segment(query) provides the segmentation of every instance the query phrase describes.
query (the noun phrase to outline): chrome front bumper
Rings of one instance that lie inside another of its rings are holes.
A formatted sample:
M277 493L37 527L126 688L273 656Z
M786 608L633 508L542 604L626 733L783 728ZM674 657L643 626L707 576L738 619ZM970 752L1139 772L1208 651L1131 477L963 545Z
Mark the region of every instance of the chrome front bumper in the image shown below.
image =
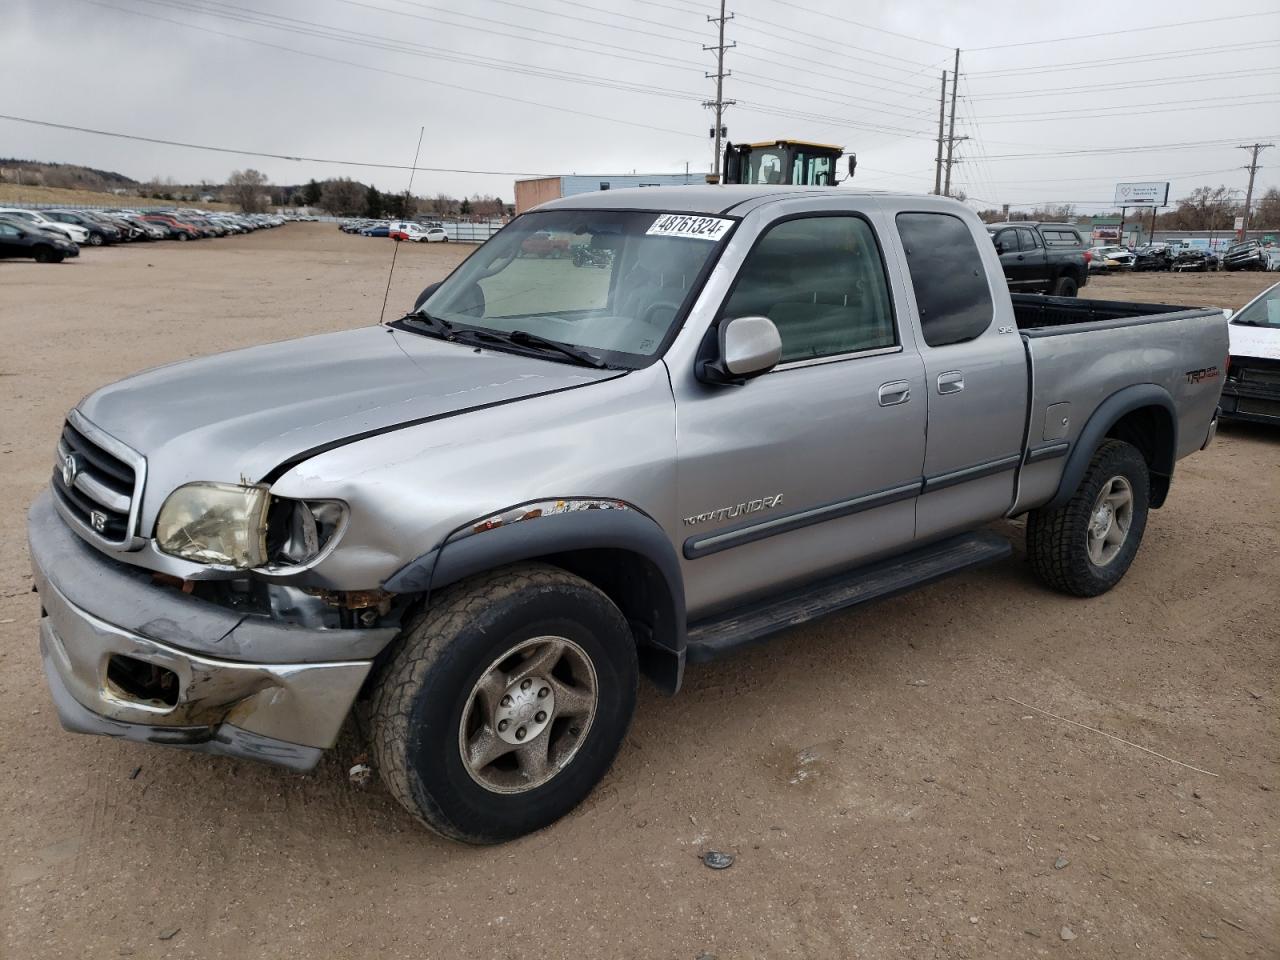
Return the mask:
M106 735L265 761L298 770L310 770L333 743L372 664L372 659L340 659L311 662L250 662L193 652L191 645L210 646L234 637L236 629L226 630L227 615L238 626L246 618L158 585L101 557L73 536L44 496L32 508L29 526L33 571L43 610L40 628L40 649L50 688L62 725L70 731ZM170 672L168 688L139 691L110 673L114 657ZM337 631L292 629L286 634L289 648L312 639L316 649L334 648ZM103 610L119 620L121 609L137 609L139 621L120 626L83 608L101 596ZM352 650L367 655L372 638L345 630ZM242 648L228 643L227 654L243 655Z

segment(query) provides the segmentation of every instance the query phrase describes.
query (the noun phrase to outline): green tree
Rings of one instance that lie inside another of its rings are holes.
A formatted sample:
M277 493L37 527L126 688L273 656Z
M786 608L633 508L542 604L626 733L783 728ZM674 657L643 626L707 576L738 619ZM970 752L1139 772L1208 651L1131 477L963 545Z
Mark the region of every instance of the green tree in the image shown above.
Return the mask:
M365 204L366 208L365 212L368 217L377 219L382 217L385 204L384 199L382 195L372 183L366 190Z
M321 195L321 186L313 177L305 186L302 191L302 200L305 205L310 206L315 206L319 204Z
M470 215L472 211L472 206L470 200L464 197L459 207L459 213L464 216Z

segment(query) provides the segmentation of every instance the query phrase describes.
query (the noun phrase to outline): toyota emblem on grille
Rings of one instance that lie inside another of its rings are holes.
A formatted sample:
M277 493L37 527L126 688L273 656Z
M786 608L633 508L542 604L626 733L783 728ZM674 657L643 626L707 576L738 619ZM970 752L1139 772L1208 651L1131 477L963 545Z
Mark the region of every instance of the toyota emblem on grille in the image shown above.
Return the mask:
M69 488L72 487L80 469L80 464L75 454L69 454L64 457L62 462L61 473L64 484Z

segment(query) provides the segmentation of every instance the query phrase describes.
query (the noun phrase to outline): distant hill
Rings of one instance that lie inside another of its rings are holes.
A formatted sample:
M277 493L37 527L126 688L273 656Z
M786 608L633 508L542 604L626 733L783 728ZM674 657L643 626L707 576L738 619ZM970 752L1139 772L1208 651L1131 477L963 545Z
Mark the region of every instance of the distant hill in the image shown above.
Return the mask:
M51 163L13 158L0 158L0 183L20 183L26 185L105 192L121 189L136 191L141 184L134 179L122 174L74 164Z

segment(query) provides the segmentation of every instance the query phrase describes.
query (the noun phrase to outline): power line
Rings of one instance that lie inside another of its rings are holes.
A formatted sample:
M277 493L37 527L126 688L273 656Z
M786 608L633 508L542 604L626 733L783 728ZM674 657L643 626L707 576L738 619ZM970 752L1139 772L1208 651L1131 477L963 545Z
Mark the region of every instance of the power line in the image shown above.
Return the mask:
M82 2L218 36L229 38L318 60L477 95L578 116L688 137L698 136L683 130L675 130L608 115L602 115L485 90L342 59L201 26L182 21L117 6L98 0L78 0Z
M1225 16L1203 19L1161 24L1082 35L1077 35L1040 40L1024 41L978 47L966 48L971 52L976 52L1074 41L1084 39L1109 38L1113 36L1180 27L1260 17L1280 15L1280 11L1263 11L1263 12Z
M915 36L864 23L836 15L828 11L818 11L787 0L773 0L774 4L791 8L810 15L821 20L834 20L855 26L865 30L870 30L903 39L948 50L953 49L953 45L940 43Z
M448 49L380 35L351 30L280 15L262 13L232 4L221 4L218 12L210 11L197 0L140 0L142 2L188 12L192 12L287 32L292 35L301 34L348 44L389 51L436 61L442 60L531 76L653 95L670 96L697 101L696 93L619 80L612 78L553 69L525 63L454 52Z
M1102 155L1141 152L1149 152L1157 150L1192 150L1233 144L1237 138L1155 144L1148 144L1119 147L1079 149L1052 149L1048 151L1016 154L992 155L987 158L992 161L1052 157L1064 157Z
M19 116L0 114L0 120L4 120L50 128L118 139L221 153L289 161L393 170L486 175L541 177L549 174L525 171L493 170L430 167L303 156L193 143L162 138L116 132Z
M634 48L527 26L520 26L521 33L509 33L486 26L476 26L464 23L457 23L424 14L392 9L356 0L333 0L336 2L394 16L415 19L465 30L480 31L488 35L502 36L524 42L547 46L563 47L600 56L617 57L615 53L604 54L602 50L618 51L634 55ZM511 22L470 14L462 14L449 10L407 0L395 0L418 8L499 26L511 26ZM649 57L700 69L701 65L696 61L648 51ZM587 44L591 47L568 46L562 40L572 40ZM530 34L539 34L559 39L547 40L537 39Z
M1207 109L1219 110L1229 107L1246 107L1280 102L1276 99L1268 99L1245 101L1235 96L1182 101L1166 101L1101 108L1110 112L1091 112L1076 110L1040 111L1029 113L1002 114L985 116L982 122L999 124L1015 122L1050 122L1066 119L1098 119L1127 118L1131 110L1142 109L1144 114L1191 111ZM1280 93L1254 95L1266 97L1280 97ZM1188 106L1195 103L1208 104L1207 106ZM1171 109L1149 109L1153 107L1168 107Z
M1280 68L1255 69L1155 78L1147 80L1122 80L1103 83L1034 89L1015 93L991 93L969 94L971 98L978 101L988 101L1036 98L1066 94L1077 96L1083 92L1098 90L1116 91L1161 86L1195 84L1222 81L1235 81L1243 77L1265 76L1280 73Z
M1275 41L1267 40L1185 49L1148 54L1139 54L1120 57L1060 63L1046 66L1042 65L972 72L973 77L991 78L1017 76L1071 70L1083 66L1102 66L1126 63L1135 64L1182 58L1189 54L1234 53L1280 45L1280 40Z

